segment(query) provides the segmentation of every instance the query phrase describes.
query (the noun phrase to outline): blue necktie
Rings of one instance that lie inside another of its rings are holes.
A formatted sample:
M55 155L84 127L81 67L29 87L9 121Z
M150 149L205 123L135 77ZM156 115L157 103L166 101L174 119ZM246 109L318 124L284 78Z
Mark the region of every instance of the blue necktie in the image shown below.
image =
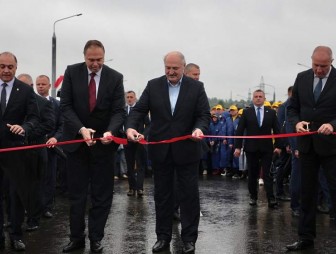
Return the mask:
M322 89L322 78L320 78L317 84L316 85L316 86L313 92L314 94L315 103L317 101L321 93Z
M3 87L1 93L1 98L0 96L1 102L1 111L2 115L4 114L6 107L6 88L7 84L5 83L3 83L2 86Z
M259 127L261 127L261 116L260 109L262 108L258 107L257 110L257 119Z

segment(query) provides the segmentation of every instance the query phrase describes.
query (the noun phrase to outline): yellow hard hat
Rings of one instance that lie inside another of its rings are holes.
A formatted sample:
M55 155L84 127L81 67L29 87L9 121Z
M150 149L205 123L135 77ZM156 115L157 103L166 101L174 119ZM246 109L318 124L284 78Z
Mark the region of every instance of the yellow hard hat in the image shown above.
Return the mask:
M272 106L270 102L268 101L264 101L264 106L269 107L271 107Z

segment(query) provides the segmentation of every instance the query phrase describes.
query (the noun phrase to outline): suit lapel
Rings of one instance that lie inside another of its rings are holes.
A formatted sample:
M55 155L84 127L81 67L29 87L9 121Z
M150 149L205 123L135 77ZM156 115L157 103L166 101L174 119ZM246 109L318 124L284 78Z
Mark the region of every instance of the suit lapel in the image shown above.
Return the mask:
M100 81L99 83L97 97L96 105L98 105L101 101L103 97L104 93L105 94L108 87L108 84L106 82L107 78L105 74L106 73L105 71L105 67L103 66L101 73Z
M187 82L183 77L182 80L180 88L178 97L176 102L174 114L172 115L175 115L177 111L178 113L178 108L182 106L182 105L185 101L185 99L188 89L188 85L186 84Z
M257 117L256 112L254 104L251 108L250 106L250 110L256 125L257 126L260 128Z
M326 83L322 91L321 92L320 96L318 100L319 101L321 97L322 99L325 94L328 94L328 90L329 92L332 87L333 89L333 84L335 84L336 74L336 70L333 66L332 68Z
M159 94L162 94L163 104L164 104L166 109L169 113L171 116L172 114L170 100L169 95L169 91L167 78L164 76L160 85L161 87L160 86L161 93Z
M4 115L6 114L8 108L11 108L11 104L15 103L15 102L18 97L19 99L21 94L20 87L17 83L15 78L11 92L9 96L8 102L6 108Z
M261 127L267 122L269 117L270 109L266 107L264 107L264 115L262 125Z
M79 71L78 77L79 77L80 82L78 82L78 87L77 87L75 92L77 98L81 98L81 99L83 102L83 107L85 107L89 108L89 93L88 82L89 84L88 76L88 72L87 67L85 63L83 63Z

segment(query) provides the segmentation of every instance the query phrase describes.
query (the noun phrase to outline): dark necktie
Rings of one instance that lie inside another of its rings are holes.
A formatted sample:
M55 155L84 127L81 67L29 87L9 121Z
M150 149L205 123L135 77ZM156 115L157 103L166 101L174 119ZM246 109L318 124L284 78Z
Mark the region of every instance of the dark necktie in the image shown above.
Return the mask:
M7 84L5 83L2 84L1 99L0 97L1 101L1 109L2 115L4 114L6 107L6 88Z
M317 101L321 93L322 89L322 78L320 78L313 92L314 94L315 103Z
M260 109L262 108L258 107L257 110L257 119L259 127L261 127L261 116Z
M94 79L95 73L92 73L90 74L91 78L89 84L89 104L90 112L92 112L96 104L96 84Z
M128 114L130 114L133 109L133 107L131 106L129 106L129 110Z

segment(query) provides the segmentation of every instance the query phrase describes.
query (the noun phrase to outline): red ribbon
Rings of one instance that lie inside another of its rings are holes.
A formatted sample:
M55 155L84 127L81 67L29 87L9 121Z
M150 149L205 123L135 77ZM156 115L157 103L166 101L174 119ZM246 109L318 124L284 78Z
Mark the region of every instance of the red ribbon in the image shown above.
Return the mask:
M294 133L280 134L267 135L245 136L224 136L204 135L200 138L232 138L257 139L280 138L303 136L317 134L317 130L313 132ZM25 146L6 148L0 149L0 153L5 152L23 150L39 148L56 146L65 145L84 142L89 141L94 141L101 140L101 138L95 138L93 139L88 139L72 140L68 141L58 142L54 144L42 144ZM140 140L139 143L145 145L163 144L167 144L192 138L192 135L184 135L186 136L175 137L167 140L157 141L152 141ZM113 136L110 136L105 138L107 138L118 144L127 145L128 141L126 139ZM336 135L336 132L334 132L333 135Z

